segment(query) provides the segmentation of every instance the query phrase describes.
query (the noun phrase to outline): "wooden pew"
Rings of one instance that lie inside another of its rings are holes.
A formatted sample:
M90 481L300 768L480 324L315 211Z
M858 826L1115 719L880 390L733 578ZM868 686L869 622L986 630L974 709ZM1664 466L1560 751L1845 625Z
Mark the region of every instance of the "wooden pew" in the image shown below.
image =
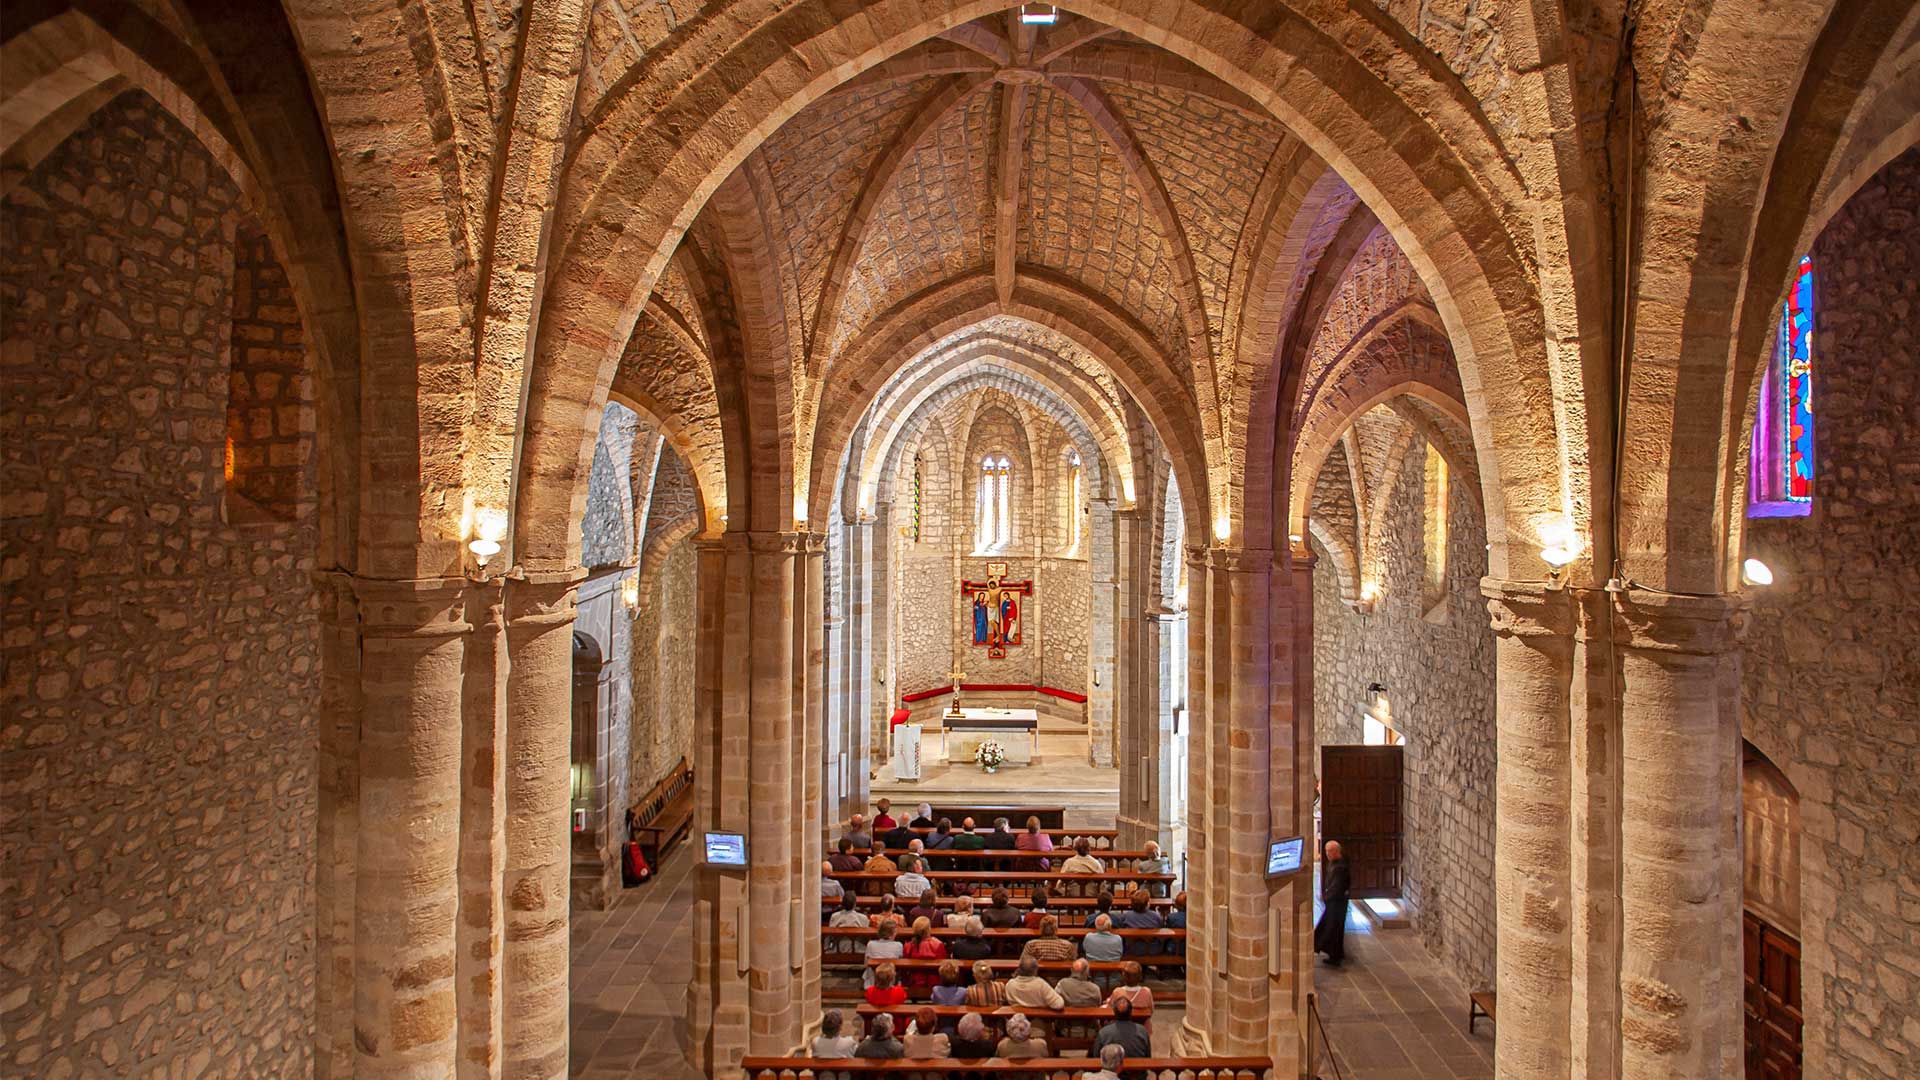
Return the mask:
M666 776L630 806L626 816L630 838L640 843L649 861L657 868L662 855L690 828L694 813L694 772L683 756Z
M1085 837L1096 848L1111 847L1117 838L1118 830L1112 827L1098 828L1048 828L1043 826L1041 831L1049 835L1058 846L1064 841ZM983 836L992 833L992 819L983 822L976 818L976 832ZM938 831L930 826L911 829L916 834L924 837ZM1011 830L1017 834L1024 831L1024 824L1020 822L1010 823ZM963 818L951 818L955 834L960 832Z
M1131 962L1139 963L1148 975L1185 969L1188 960L1184 954L1129 956L1125 961L1087 961L1092 975L1110 977L1096 980L1104 985L1121 975L1125 964ZM867 959L860 953L848 954L828 954L823 957L823 966L840 967L877 967L883 964L892 964L903 980L910 974L936 974L945 960L905 958L889 959ZM1038 961L1039 972L1051 982L1068 975L1075 960ZM991 958L980 962L989 964L998 979L1016 975L1021 960L1014 958ZM962 961L962 967L970 967L970 963Z
M1187 934L1184 929L1122 929L1113 931L1125 941L1130 959L1138 949L1143 954L1166 953L1170 944L1183 952ZM823 927L822 932L822 948L826 955L859 955L867 942L877 937L877 928ZM1039 930L1017 929L989 929L981 936L995 948L995 954L1017 958L1026 942L1040 936ZM1058 937L1077 942L1093 931L1085 926L1060 927ZM938 928L932 931L934 938L948 942L966 937L963 931ZM901 939L911 936L903 933Z
M1043 887L1052 895L1092 897L1104 890L1112 892L1117 898L1137 888L1147 888L1153 891L1170 891L1177 877L1172 874L1151 874L1132 871L1110 871L1099 874L1067 874L1056 869L1011 871L935 870L924 873L944 897L967 892L979 896L990 895L993 889L1004 886L1014 896L1028 895ZM891 891L899 873L869 873L862 871L837 871L829 875L851 891Z
M949 859L962 864L984 861L1028 860L1049 859L1058 862L1074 856L1072 848L1057 848L1051 851L1025 850L958 850L947 848L926 850L922 853L930 859ZM1145 850L1116 850L1108 848L1090 852L1106 863L1130 865L1146 856ZM853 848L849 853L863 859L871 856L871 848ZM887 852L889 859L904 853L904 849L888 847Z
M1059 918L1063 928L1085 920L1095 912L1097 897L1052 896L1048 908ZM857 909L869 913L879 910L883 898L878 895L856 896ZM1173 899L1165 897L1155 897L1150 902L1151 907L1164 917L1174 910ZM1031 908L1032 896L1023 895L1009 897L1009 906L1025 910ZM935 898L935 907L942 909L953 909L957 898L953 896L940 896ZM840 900L823 897L823 913L830 913L840 907ZM1113 910L1123 910L1126 905L1123 898L1116 896ZM983 910L986 904L976 895L976 914ZM899 909L902 916L911 904L904 904Z
M1095 1058L999 1059L896 1059L892 1060L791 1058L748 1056L741 1061L746 1080L800 1080L826 1073L872 1080L955 1080L985 1077L1018 1077L1027 1080L1071 1080L1101 1067ZM1264 1057L1128 1058L1121 1073L1128 1080L1272 1080L1272 1062Z
M957 828L965 818L972 817L980 831L990 831L994 820L999 817L1008 818L1010 831L1022 831L1030 817L1039 817L1042 829L1064 829L1065 807L1057 805L1045 806L940 804L935 802L932 806L932 820L937 821L943 817L950 818ZM908 807L909 816L914 812Z
M877 1015L886 1014L894 1018L896 1033L904 1033L920 1008L932 1008L939 1020L940 1030L951 1032L961 1016L971 1013L979 1014L995 1040L1005 1035L1005 1023L1014 1015L1024 1015L1034 1025L1035 1033L1047 1039L1052 1051L1084 1053L1090 1049L1099 1027L1113 1020L1113 1010L1107 1006L1052 1009L1015 1006L928 1006L909 1004L884 1008L863 1003L855 1010L865 1028Z

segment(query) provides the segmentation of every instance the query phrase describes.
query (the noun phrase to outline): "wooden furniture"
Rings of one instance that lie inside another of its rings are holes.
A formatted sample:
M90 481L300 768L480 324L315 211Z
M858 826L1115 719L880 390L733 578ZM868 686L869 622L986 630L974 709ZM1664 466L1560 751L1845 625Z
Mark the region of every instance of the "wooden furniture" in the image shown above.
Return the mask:
M1803 1067L1803 1018L1801 992L1801 960L1799 939L1778 929L1751 908L1743 912L1745 1055L1745 1073L1749 1080L1800 1080Z
M1008 819L1010 832L1022 832L1029 817L1039 817L1042 829L1064 830L1065 806L933 804L932 819L936 821L943 817L951 818L957 830L965 818L972 817L976 824L976 830L982 833L990 832L995 818L1004 816ZM1104 831L1110 833L1115 830L1078 830L1080 834L1092 834Z
M912 958L869 959L858 953L850 954L828 954L822 959L825 966L877 967L883 964L892 964L903 978L910 973L936 974L945 960ZM1087 961L1090 972L1097 976L1119 977L1123 972L1124 965L1130 962L1140 964L1148 976L1160 970L1185 969L1188 960L1184 954L1148 954L1129 957L1122 961ZM987 963L1000 979L1015 975L1021 962L1018 958L992 958L982 961L961 962L964 967L975 963ZM1052 981L1069 973L1076 960L1064 959L1038 961L1039 970ZM1100 979L1103 984L1112 980Z
M825 1073L876 1080L954 1080L987 1077L1017 1077L1029 1080L1071 1080L1101 1068L1097 1058L999 1059L821 1059L746 1056L741 1063L747 1080L805 1080ZM1270 1059L1263 1057L1128 1058L1121 1074L1129 1080L1269 1080L1273 1073Z
M1477 1018L1485 1018L1492 1022L1496 1022L1496 993L1490 990L1470 992L1469 1033L1473 1033Z
M979 1014L995 1040L1005 1035L1005 1023L1014 1015L1023 1015L1034 1024L1035 1033L1047 1040L1050 1049L1056 1052L1087 1053L1100 1027L1113 1019L1112 1008L1103 1006L1054 1009L1016 1006L924 1006L910 1003L886 1008L863 1003L855 1010L865 1026L875 1017L884 1013L895 1018L895 1032L905 1032L920 1008L931 1007L939 1018L942 1030L950 1030L961 1017L970 1013Z
M1037 756L1038 713L1031 709L963 708L958 715L943 712L937 720L942 734L942 759L951 764L972 762L975 749L988 738L998 741L1005 751L1007 764L1027 765ZM1018 739L1010 738L1014 732L1024 736Z
M1006 888L1013 896L1024 896L1044 887L1050 895L1093 897L1102 891L1112 892L1119 907L1119 899L1136 888L1171 887L1176 875L1125 871L1096 874L1070 874L1051 869L1010 871L988 870L932 870L924 873L944 897L969 892L977 896L987 896L996 888ZM895 879L901 874L837 871L830 875L848 890L856 892L892 892Z
M694 814L694 772L683 756L670 772L629 808L627 818L630 838L639 843L650 862L657 867L666 851L690 829Z
M1055 896L1050 899L1049 910L1057 917L1063 930L1084 923L1094 915L1098 897L1067 897ZM856 896L856 908L869 914L880 909L883 897L877 895L869 896ZM1174 910L1173 900L1165 897L1155 897L1150 902L1150 906L1164 917ZM1009 906L1022 909L1030 909L1032 901L1028 895L1009 898ZM954 896L942 896L935 899L935 907L943 909L951 909L956 905ZM835 899L823 898L823 913L838 910L841 902ZM986 904L976 897L976 913L983 911ZM1127 906L1116 898L1114 909L1119 910ZM897 907L903 917L910 904Z
M1326 840L1340 842L1350 875L1350 899L1402 897L1403 824L1402 811L1403 746L1326 745L1321 747L1322 833Z

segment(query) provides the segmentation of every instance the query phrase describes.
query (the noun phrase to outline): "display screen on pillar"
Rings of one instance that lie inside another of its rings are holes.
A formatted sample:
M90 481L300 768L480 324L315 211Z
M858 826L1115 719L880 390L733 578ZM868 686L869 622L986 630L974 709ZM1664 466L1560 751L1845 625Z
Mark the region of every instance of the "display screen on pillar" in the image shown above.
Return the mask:
M1304 837L1295 836L1270 841L1267 859L1265 876L1270 879L1288 876L1302 869L1304 852Z
M704 838L704 865L712 867L741 868L747 866L746 839L743 834L722 832L706 832Z

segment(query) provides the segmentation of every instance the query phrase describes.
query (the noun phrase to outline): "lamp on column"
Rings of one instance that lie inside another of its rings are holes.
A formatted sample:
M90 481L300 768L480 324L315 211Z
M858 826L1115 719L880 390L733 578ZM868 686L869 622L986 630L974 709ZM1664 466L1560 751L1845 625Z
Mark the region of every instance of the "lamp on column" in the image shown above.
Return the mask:
M473 537L468 541L467 547L483 577L488 562L502 551L502 541L506 535L508 520L504 510L483 507L476 511Z
M1756 558L1745 558L1742 567L1742 580L1746 585L1759 587L1770 586L1774 581L1774 576L1770 567L1762 561Z

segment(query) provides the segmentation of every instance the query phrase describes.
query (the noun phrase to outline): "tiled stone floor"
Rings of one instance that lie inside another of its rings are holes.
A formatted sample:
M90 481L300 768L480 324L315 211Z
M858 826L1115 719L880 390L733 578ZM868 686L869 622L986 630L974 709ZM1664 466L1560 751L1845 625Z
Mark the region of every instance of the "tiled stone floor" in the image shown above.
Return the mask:
M584 1080L681 1080L700 1076L686 1060L685 993L691 970L690 950L694 860L685 848L674 851L658 881L627 891L612 912L574 912L572 926L572 1076ZM1373 931L1357 910L1349 919L1346 963L1337 970L1318 962L1314 980L1328 1037L1344 1076L1353 1080L1478 1080L1492 1076L1492 1027L1483 1021L1473 1037L1466 1033L1466 989L1425 951L1416 930ZM1178 1023L1177 1010L1156 1010L1154 1033L1157 1053ZM1336 1075L1331 1064L1322 1062L1320 1076L1329 1080Z
M1492 1077L1493 1027L1481 1020L1474 1035L1467 1034L1467 989L1425 950L1416 929L1374 931L1357 909L1349 915L1345 962L1337 969L1317 960L1314 981L1328 1040L1344 1076L1358 1080L1481 1080ZM1337 1074L1324 1060L1319 1075L1329 1080Z

